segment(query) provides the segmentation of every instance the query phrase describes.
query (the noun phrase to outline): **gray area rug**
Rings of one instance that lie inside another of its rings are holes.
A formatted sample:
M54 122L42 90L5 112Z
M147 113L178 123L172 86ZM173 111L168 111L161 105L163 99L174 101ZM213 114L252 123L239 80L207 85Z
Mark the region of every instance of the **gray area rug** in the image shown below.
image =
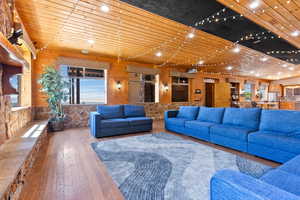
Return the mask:
M257 178L261 176L266 172L272 168L270 167L229 153L173 135L165 133L160 133L151 135L135 136L92 143L92 146L100 159L106 166L113 179L124 196L126 200L209 200L210 196L209 187L210 189L210 180L216 171L223 169L228 169L237 170Z

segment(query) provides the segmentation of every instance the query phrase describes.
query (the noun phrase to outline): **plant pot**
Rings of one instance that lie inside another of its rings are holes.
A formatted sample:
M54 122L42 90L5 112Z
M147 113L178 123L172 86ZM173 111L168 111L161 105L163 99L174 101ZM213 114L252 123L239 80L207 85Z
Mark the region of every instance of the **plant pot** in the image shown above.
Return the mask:
M50 119L49 124L48 128L49 126L49 131L52 132L56 132L65 130L64 129L64 120L62 119L58 119L60 120L51 120Z

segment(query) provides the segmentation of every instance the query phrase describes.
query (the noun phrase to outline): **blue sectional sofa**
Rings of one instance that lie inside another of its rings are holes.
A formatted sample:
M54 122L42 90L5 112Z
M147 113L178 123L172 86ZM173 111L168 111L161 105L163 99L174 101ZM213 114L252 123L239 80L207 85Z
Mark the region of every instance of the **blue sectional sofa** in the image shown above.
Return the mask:
M101 105L97 107L97 112L90 112L90 118L89 123L91 134L95 137L99 138L100 137L112 136L125 134L139 132L152 131L152 123L153 123L152 119L145 116L144 106L130 105L115 105L111 106L105 105Z
M279 167L275 169L271 170L258 179L236 171L228 170L223 170L219 171L212 177L211 182L211 200L300 200L300 155L299 155Z
M177 110L170 110L165 112L165 127L167 130L190 136L227 147L258 156L278 162L283 163L300 154L300 111L274 110L262 110L258 108L212 108L192 106L184 106Z

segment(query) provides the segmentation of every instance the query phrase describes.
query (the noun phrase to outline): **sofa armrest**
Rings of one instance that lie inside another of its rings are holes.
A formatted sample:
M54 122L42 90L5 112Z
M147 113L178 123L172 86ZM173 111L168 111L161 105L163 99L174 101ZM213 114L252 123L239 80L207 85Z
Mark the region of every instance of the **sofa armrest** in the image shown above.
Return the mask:
M165 112L164 117L165 119L170 118L175 118L177 115L179 111L177 110L168 110L166 111Z
M89 126L91 130L91 132L96 134L96 131L100 129L101 127L100 128L101 123L100 123L102 119L101 115L97 112L90 112Z
M211 200L300 200L298 196L266 183L260 180L236 171L228 170L221 170L216 173L212 178L210 188L211 196Z

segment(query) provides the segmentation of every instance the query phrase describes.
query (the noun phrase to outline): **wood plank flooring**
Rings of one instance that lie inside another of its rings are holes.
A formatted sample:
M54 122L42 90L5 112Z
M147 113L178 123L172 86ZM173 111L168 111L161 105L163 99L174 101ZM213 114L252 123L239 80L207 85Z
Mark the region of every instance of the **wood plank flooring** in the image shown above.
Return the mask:
M95 141L111 139L111 138L100 139L98 140L90 136L88 128L80 128L78 129L71 129L55 133L50 133L49 143L42 148L42 152L38 158L30 174L28 174L28 179L23 189L21 196L21 200L122 200L123 196L118 189L109 175L103 163L98 158L90 146L90 143ZM182 137L210 146L242 156L272 166L278 166L278 164L262 159L229 149L190 138L191 137L182 136ZM152 133L165 132L162 121L155 121ZM122 137L129 137L127 136L119 136Z

